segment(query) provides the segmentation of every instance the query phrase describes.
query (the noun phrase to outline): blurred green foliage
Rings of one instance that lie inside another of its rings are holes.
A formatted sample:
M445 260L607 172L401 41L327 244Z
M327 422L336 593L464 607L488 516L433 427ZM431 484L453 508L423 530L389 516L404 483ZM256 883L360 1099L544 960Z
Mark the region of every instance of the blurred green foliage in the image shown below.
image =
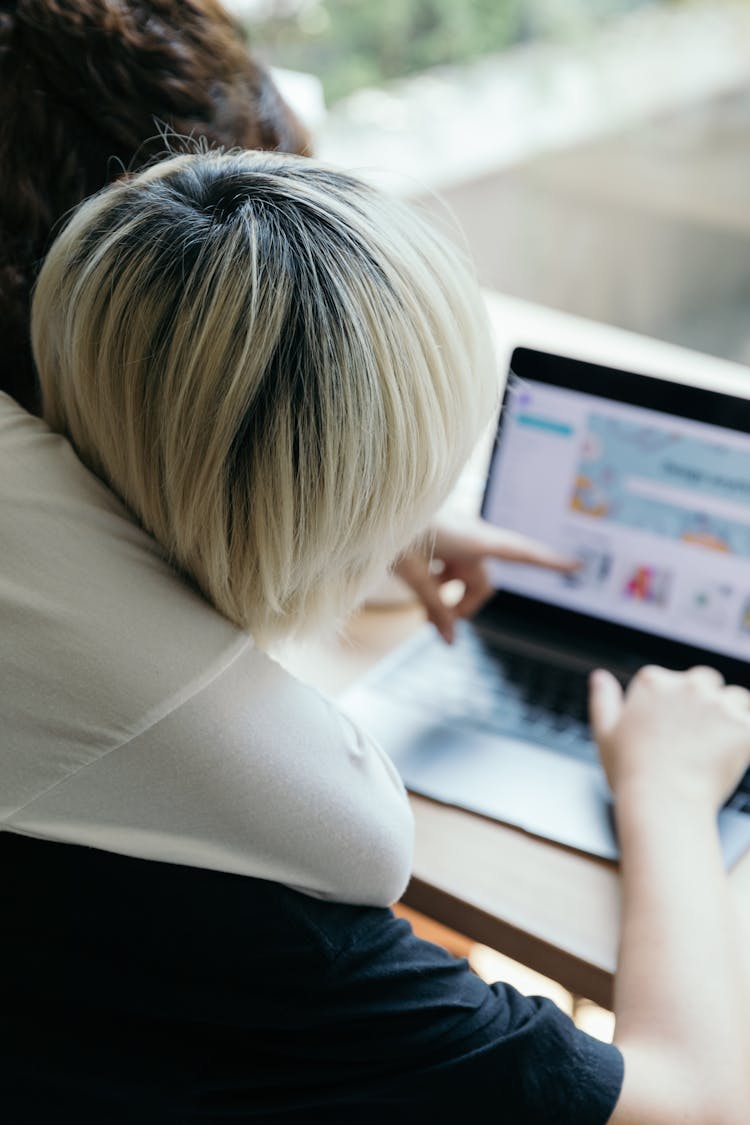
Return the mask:
M363 86L377 85L439 65L461 64L502 50L512 44L535 37L570 37L614 14L657 0L267 0L264 11L248 24L252 42L274 65L310 72L321 78L328 104Z

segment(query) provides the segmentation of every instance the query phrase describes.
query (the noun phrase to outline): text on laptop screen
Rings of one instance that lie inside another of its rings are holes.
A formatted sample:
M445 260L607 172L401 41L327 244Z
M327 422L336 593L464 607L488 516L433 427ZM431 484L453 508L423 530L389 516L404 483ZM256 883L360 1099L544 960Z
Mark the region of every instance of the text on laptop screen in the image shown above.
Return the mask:
M504 405L501 433L485 495L484 516L495 524L532 536L581 561L579 571L566 576L528 566L493 563L492 576L495 587L739 659L750 660L750 434L525 378L514 382Z

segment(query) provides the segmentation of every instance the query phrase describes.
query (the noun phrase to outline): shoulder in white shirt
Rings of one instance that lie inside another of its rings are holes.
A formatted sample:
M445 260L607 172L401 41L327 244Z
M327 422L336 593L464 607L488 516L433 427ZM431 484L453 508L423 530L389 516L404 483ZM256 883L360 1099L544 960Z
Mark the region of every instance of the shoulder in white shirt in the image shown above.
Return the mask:
M412 855L413 822L403 787L388 757L326 698L293 678L172 570L155 541L140 529L117 498L79 462L69 444L0 393L0 828L41 838L91 846L126 855L250 875L283 883L315 896L359 904L387 905L399 898L408 880Z

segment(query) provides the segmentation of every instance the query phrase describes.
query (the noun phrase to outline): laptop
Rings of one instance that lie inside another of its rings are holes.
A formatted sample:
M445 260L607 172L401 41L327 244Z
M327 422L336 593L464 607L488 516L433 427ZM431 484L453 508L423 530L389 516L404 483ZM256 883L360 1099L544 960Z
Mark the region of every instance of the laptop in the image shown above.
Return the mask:
M460 622L452 647L427 625L352 687L341 700L344 709L379 740L412 792L501 821L579 851L613 861L619 858L612 799L587 722L587 678L591 668L608 667L624 685L645 662L678 669L710 663L731 682L747 685L750 656L750 400L527 348L513 351L481 510L485 520L543 541L581 564L567 575L525 565L494 561L489 567L495 594L472 621ZM730 868L750 846L750 770L717 818L725 863Z

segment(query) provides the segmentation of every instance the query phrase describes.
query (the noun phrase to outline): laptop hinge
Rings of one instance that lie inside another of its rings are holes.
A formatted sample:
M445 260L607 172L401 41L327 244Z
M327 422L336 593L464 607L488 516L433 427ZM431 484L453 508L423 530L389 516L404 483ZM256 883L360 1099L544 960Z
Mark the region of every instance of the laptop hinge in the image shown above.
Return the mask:
M586 673L598 667L606 667L625 684L648 659L643 655L616 649L612 646L588 642L579 636L576 640L575 649L571 649L569 639L563 637L554 631L548 631L541 627L525 623L522 629L505 628L501 622L479 615L473 622L475 628L489 643L505 650L541 659L578 672Z

